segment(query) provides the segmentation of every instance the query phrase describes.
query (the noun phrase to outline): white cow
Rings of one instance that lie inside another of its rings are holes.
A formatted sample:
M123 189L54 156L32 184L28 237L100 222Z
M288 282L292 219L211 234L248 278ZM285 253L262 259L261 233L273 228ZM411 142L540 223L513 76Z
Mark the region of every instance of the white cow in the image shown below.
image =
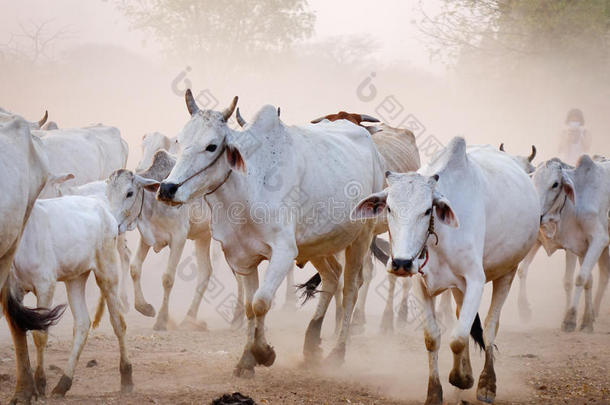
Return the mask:
M246 293L247 341L243 354L235 370L236 376L252 376L256 364L271 366L275 359L275 352L266 342L264 321L276 291L295 261L300 265L310 260L320 273L324 292L306 334L304 352L310 359L319 353L320 330L324 316L342 270L332 255L346 248L346 266L344 274L343 324L337 344L331 353L331 360L343 361L351 316L358 292L358 284L363 258L371 242L374 224L370 221L349 221L349 212L361 196L381 189L383 182L381 159L367 131L347 121L287 128L280 120L274 107L265 105L243 132L231 130L226 124L235 109L237 96L229 108L222 112L199 110L189 89L186 94L187 107L192 117L178 136L182 154L169 176L159 185L158 198L171 204L183 204L202 196L210 207L212 214L212 234L221 244L230 267L244 279ZM259 288L257 265L265 259L269 261L264 281Z
M451 334L450 346L454 354L454 366L449 376L450 384L465 390L473 386L473 379L468 350L468 335L469 331L486 350L485 365L478 382L477 397L485 402L493 402L496 390L493 351L500 313L519 263L535 242L538 229L540 208L534 187L528 176L511 157L490 147L472 147L467 152L464 138L454 138L438 158L414 173L400 174L386 173L388 188L361 201L352 213L353 219L373 217L386 212L391 236L392 260L388 270L400 276L411 276L419 273L416 283L423 308L425 342L429 356L429 375L427 404L442 404L442 393L437 364L440 336L434 309L434 297L450 287L458 307L458 320ZM493 282L492 299L481 342L477 312L479 308L484 285L488 280Z
M0 108L0 124L9 122L16 118L21 118L21 117L2 108ZM40 129L46 122L48 118L48 111L45 111L44 116L38 121L27 121L30 129L33 130Z
M173 155L177 155L180 149L178 142L176 137L170 138L158 132L146 133L142 138L141 148L142 150L142 157L136 168L135 172L141 172L146 170L152 166L154 154L160 150L164 150Z
M571 252L579 258L581 266L575 281L574 295L570 298L572 274L575 265L574 261L566 266L566 274L564 281L566 289L568 306L562 326L563 331L574 331L576 327L577 306L584 287L585 294L585 309L581 329L592 333L594 319L599 310L610 274L610 260L608 252L609 237L608 226L608 214L610 207L610 161L595 162L587 155L583 155L575 168L567 165L558 159L552 159L539 166L534 173L533 180L540 199L542 214L540 218L541 232L541 242L548 254L552 254L557 249L564 249ZM600 272L600 278L594 305L592 295L592 270L597 262Z
M0 299L14 343L17 369L16 374L16 389L10 403L14 404L18 402L30 404L31 398L37 396L28 353L26 334L27 330L45 330L63 313L63 305L50 311L42 310L31 310L23 306L20 301L13 296L6 281L26 223L36 199L49 177L47 157L38 139L31 135L28 122L20 118L16 118L4 124L0 124L0 187L3 191L0 196Z
M118 234L117 246L117 250L119 254L121 269L120 287L119 287L122 309L125 314L129 311L129 305L127 291L127 283L129 271L129 261L131 256L131 252L128 246L125 232ZM77 186L69 186L59 185L59 196L74 195L86 196L99 199L102 202L110 209L110 204L106 196L107 190L107 181L101 180ZM64 179L60 178L56 182Z
M58 198L39 200L35 203L23 234L14 262L14 286L24 293L34 292L39 307L49 307L52 303L56 282L65 282L69 304L74 318L74 334L71 354L63 374L53 391L53 396L64 396L71 386L76 365L85 343L91 325L86 302L85 292L88 275L93 270L101 295L93 326L97 326L102 315L104 300L108 308L111 322L119 343L120 357L121 391L130 392L133 388L132 367L128 357L125 337L126 325L120 310L119 293L119 259L117 251L118 225L104 202L94 198L79 196L67 196ZM37 350L37 365L35 380L39 395L45 395L46 379L44 368L44 353L47 342L47 332L34 332L33 335Z
M105 179L116 170L126 166L128 151L128 145L122 138L117 128L100 125L90 126L91 127L72 129L64 129L49 131L33 131L34 134L45 135L40 137L49 159L49 170L54 174L71 173L75 175L74 179L70 181L69 185L80 185L99 180ZM40 196L42 198L58 197L58 191L55 187L46 186Z

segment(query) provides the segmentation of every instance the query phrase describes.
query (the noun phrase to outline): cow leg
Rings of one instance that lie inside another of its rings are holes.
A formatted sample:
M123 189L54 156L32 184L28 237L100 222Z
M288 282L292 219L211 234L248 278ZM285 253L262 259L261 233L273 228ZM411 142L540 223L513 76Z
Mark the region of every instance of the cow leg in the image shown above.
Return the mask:
M259 285L258 273L256 268L250 270L249 274L244 276L236 273L236 278L241 279L241 283L244 287L245 299L245 312L247 320L247 341L245 345L243 353L239 361L234 370L234 375L238 377L250 378L254 376L254 367L258 364L251 350L255 337L255 315L252 307L253 297Z
M393 333L394 327L394 301L395 287L397 279L397 276L387 272L388 284L388 295L386 299L386 303L384 311L382 316L382 320L380 328L382 334L389 334Z
M374 268L373 259L370 249L364 259L362 272L363 284L359 292L352 320L352 334L360 334L364 332L366 321L366 301L370 285L371 282L374 276Z
M588 280L586 281L584 286L585 298L585 307L584 314L580 328L580 330L588 333L592 333L593 331L594 314L593 305L592 290L593 278L590 276Z
M198 273L197 284L194 296L192 302L185 318L182 323L182 326L190 329L201 330L205 331L207 328L205 321L197 322L197 316L201 301L206 290L213 270L210 258L210 248L211 234L207 234L203 238L195 240L195 254L197 263Z
M396 321L398 330L405 328L408 322L408 302L409 294L412 285L412 281L410 277L405 277L401 279L402 291L402 295L399 307Z
M141 285L141 281L142 265L150 248L150 246L145 243L142 237L140 237L140 241L133 261L130 266L130 271L134 286L134 293L135 307L137 311L146 316L151 317L155 317L155 310L153 306L147 302L144 296Z
M337 289L338 283L342 269L340 265L332 255L327 258L323 257L312 261L312 263L318 271L321 277L322 281L317 307L313 317L308 326L305 337L303 352L306 362L318 362L322 351L320 347L321 341L320 335L324 317L330 302Z
M466 288L461 301L461 293L454 294L459 307L459 316L450 338L450 347L454 355L454 363L453 368L450 374L450 382L459 388L463 389L470 388L473 384L473 380L468 351L470 331L479 308L485 281L485 274L483 269L480 264L476 264L475 260L465 260L461 264L469 266L470 271L466 270L459 272L465 275Z
M339 272L340 274L334 296L335 302L335 326L333 334L334 337L338 337L339 333L340 333L343 315L343 281L342 272L343 266L335 259L336 263L341 269Z
M127 239L125 234L119 234L117 240L117 250L119 254L121 270L120 289L120 294L122 310L125 313L129 312L129 301L127 291L127 281L129 276L130 266L130 260L131 252L127 244Z
M109 314L110 321L118 341L119 346L120 360L119 369L121 377L121 393L128 393L133 390L132 365L129 359L126 340L126 324L120 310L120 305L118 291L118 279L116 278L118 261L115 256L109 255L99 259L99 268L103 270L96 273L96 281L106 301Z
M244 290L245 290L243 278L239 276L235 273L233 273L235 277L237 285L237 297L231 323L231 329L236 330L242 327L244 320L245 316L244 295Z
M46 377L44 369L44 354L48 339L48 331L32 331L32 335L37 352L37 367L34 376L37 391L40 396L44 397L46 392ZM43 286L36 286L37 302L37 307L42 308L50 308L53 300L55 285L53 281L51 284Z
M294 277L294 270L295 272L294 266L288 273L286 277L286 288L285 301L283 307L284 310L289 311L295 311L296 307L296 293Z
M90 319L86 303L85 290L89 273L88 272L75 279L66 282L67 297L73 316L74 323L72 348L67 365L62 376L52 392L52 396L57 397L63 397L71 387L75 369L85 343L87 339L90 327Z
M493 281L493 286L492 297L489 310L485 322L483 334L485 345L485 362L484 367L479 379L477 390L477 399L487 403L493 403L496 395L496 377L494 367L494 356L493 354L495 338L498 331L500 314L503 306L509 293L512 282L515 275L515 270Z
M469 355L469 344L466 344L463 351L459 353L454 353L454 360L453 367L450 373L449 378L450 383L462 390L471 388L474 383L472 368ZM456 302L456 314L459 319L462 304L463 305L464 294L459 289L452 289L451 292L453 295ZM449 291L445 291L442 295L448 295Z
M184 247L187 238L176 237L170 247L170 252L166 270L162 277L162 281L164 292L162 304L155 323L153 329L158 331L167 330L167 326L169 317L169 302L171 291L174 285L175 275Z
M353 311L358 295L359 286L358 283L361 278L364 257L369 249L372 239L372 233L364 228L361 233L351 245L346 248L345 253L344 285L343 292L343 316L342 327L336 344L329 356L328 360L335 365L342 364L345 357L346 345L350 330L350 325Z
M599 277L597 291L595 296L594 305L594 317L599 316L600 308L602 299L608 285L610 274L610 261L609 250L607 246L600 256L598 261L599 273Z
M519 279L519 289L518 304L519 314L522 321L527 322L531 320L532 313L530 304L528 300L527 291L527 276L529 268L538 251L542 244L537 240L520 264L518 269Z
M435 306L435 299L428 294L427 289L422 278L418 276L414 282L416 289L416 293L419 297L421 306L421 313L424 332L425 345L428 352L429 372L428 388L427 392L426 405L441 405L443 401L442 387L440 380L438 366L438 356L441 340L441 332L436 321Z
M574 331L576 326L576 314L581 293L585 285L591 277L592 270L603 251L608 245L607 229L606 234L593 238L582 261L580 270L575 282L574 294L571 305L567 312L563 322L562 329L567 332ZM585 319L588 322L584 325L586 332L593 331L593 308L590 306L585 308ZM599 232L598 235L603 233Z

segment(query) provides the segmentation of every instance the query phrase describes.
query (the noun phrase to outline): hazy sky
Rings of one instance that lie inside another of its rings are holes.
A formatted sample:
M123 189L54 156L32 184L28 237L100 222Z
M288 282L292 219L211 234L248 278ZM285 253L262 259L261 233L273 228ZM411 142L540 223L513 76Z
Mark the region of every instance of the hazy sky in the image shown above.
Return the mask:
M28 28L32 22L50 21L48 25L50 33L64 27L70 37L62 41L63 47L82 42L94 42L123 46L133 51L151 56L159 54L153 38L149 38L141 32L130 30L127 20L115 7L111 1L93 0L56 0L52 1L32 0L22 0L18 1L0 0L0 44L6 44L13 34L21 33L20 24ZM424 46L418 40L419 34L412 22L417 17L413 10L419 0L384 0L375 2L347 0L309 0L310 5L317 15L315 39L322 39L330 36L353 35L366 35L376 39L381 47L380 55L385 61L400 60L422 68L438 70L439 66L430 63ZM432 0L432 6L438 4L438 0ZM427 2L426 7L431 5Z

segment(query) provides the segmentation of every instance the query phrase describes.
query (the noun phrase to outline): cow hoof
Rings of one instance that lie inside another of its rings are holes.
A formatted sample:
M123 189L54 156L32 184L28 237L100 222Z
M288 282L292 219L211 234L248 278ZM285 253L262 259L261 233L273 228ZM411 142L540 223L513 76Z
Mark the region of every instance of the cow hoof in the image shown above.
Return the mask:
M493 403L495 399L496 393L496 380L495 373L492 371L488 373L484 370L481 374L479 380L477 391L477 400L487 403Z
M253 346L251 350L257 363L264 366L269 367L273 364L276 358L276 354L273 348L269 344L265 344L261 346Z
M583 321L582 325L581 323L580 331L587 333L593 333L594 330L592 322L586 323Z
M254 378L255 374L254 368L242 368L238 366L234 369L233 375L239 378L250 379Z
M121 393L132 393L134 385L132 375L132 367L131 363L124 363L120 365L121 383Z
M66 393L71 387L72 383L72 379L67 376L64 374L62 376L52 392L52 396L55 397L64 397Z
M479 387L477 390L477 399L482 402L488 403L492 404L495 400L495 392L492 391L485 387Z
M427 396L425 403L425 405L442 405L443 399L442 391L442 387L438 378L429 378Z
M182 322L180 325L180 329L194 331L206 332L208 329L207 325L205 321L197 321L196 319L187 316Z
M472 388L474 384L474 380L472 375L461 375L457 370L451 370L449 377L449 382L454 386L460 389L464 390Z
M35 392L28 392L22 391L20 392L16 392L11 399L9 403L9 405L15 405L20 404L31 405L31 400L33 396L37 401L37 396Z
M137 311L141 313L143 315L149 317L155 317L156 313L155 309L152 305L147 303L143 305L140 305L136 303L135 307Z
M576 327L576 323L572 321L568 321L564 320L562 324L561 330L564 332L574 332Z
M340 366L344 363L345 359L345 348L344 344L336 347L331 351L326 360L326 362L332 366L336 366L334 367Z
M39 367L38 369L37 367L34 377L34 383L35 381L36 390L41 397L45 397L46 393L46 376L43 369Z

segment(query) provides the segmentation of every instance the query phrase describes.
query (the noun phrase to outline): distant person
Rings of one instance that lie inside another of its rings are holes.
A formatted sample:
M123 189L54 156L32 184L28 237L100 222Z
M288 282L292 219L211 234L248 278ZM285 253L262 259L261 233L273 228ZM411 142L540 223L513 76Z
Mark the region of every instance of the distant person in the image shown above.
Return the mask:
M562 160L571 165L575 165L579 158L584 154L590 154L591 146L591 135L588 130L585 129L584 125L585 123L584 116L581 110L577 108L573 108L568 112L565 123L567 128L562 133L559 148L559 155Z

